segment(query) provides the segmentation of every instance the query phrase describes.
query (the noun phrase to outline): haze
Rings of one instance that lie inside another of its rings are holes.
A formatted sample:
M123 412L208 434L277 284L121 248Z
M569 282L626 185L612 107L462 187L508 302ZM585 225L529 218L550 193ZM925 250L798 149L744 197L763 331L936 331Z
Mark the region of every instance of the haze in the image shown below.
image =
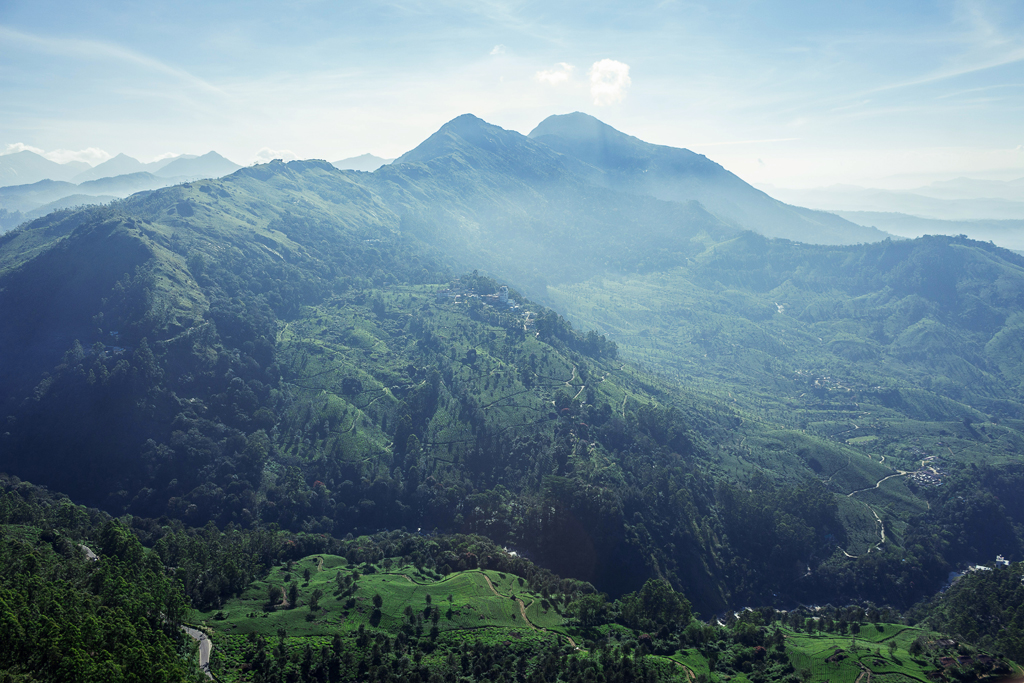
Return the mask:
M225 4L187 1L140 4L105 1L90 4L9 0L0 7L0 151L34 148L59 161L78 159L95 163L122 152L146 161L173 153L201 154L213 149L241 164L278 157L337 159L369 152L390 159L410 149L445 122L466 111L524 134L549 114L582 110L644 140L692 149L719 162L750 182L797 188L847 182L895 189L962 175L1010 180L1024 174L1024 68L1024 10L1019 2L955 2L769 3L661 3L395 2L360 5L319 2Z

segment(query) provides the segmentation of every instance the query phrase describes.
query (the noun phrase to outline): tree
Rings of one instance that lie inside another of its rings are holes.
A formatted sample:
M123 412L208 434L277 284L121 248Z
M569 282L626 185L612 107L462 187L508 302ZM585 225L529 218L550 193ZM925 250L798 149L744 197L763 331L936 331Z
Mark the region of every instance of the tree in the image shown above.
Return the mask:
M283 590L277 585L272 584L268 586L268 604L272 606L279 603L283 594Z
M310 598L309 603L309 608L311 612L316 612L318 609L318 604L319 600L323 595L323 590L317 587L313 592Z
M383 601L382 596L378 593L373 596L372 601L375 608L380 609L382 605Z
M635 629L648 632L658 631L663 625L673 628L685 627L693 616L690 602L681 593L675 592L665 579L649 579L639 592L625 595L619 601L621 615L626 624Z
M298 598L298 586L296 582L292 582L289 586L288 591L288 597L291 609L297 606Z
M603 622L605 618L607 610L607 604L604 594L590 594L581 597L569 605L567 612L571 617L575 617L583 627L595 626Z

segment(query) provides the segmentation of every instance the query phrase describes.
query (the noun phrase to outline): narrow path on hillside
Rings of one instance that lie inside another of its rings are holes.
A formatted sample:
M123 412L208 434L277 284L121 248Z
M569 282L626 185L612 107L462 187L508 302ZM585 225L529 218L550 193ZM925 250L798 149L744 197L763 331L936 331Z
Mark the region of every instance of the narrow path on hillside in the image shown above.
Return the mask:
M883 482L894 477L904 476L911 473L906 471L898 470L896 473L889 475L879 480L874 486L853 491L846 496L851 497L856 494L875 489L878 489Z
M880 532L881 540L879 544L874 548L879 548L881 544L886 542L885 528L884 523L880 517L874 509L868 506L874 516L880 527Z
M323 565L324 561L322 557L317 557L317 571L322 573L323 569Z
M869 509L876 520L876 522L879 526L880 536L880 542L868 548L865 554L868 554L874 550L881 550L881 545L886 542L885 526L883 521L874 508L862 501L860 502ZM842 553L847 557L851 559L857 559L859 556L851 554L841 547L837 546Z
M688 677L689 681L695 681L696 677L692 669L678 661L670 658L666 658L671 662L678 666L682 668Z
M537 626L531 623L526 614L526 607L521 599L517 597L515 599L518 604L523 619L527 626L533 630L538 630L550 633L566 638L572 647L577 650L581 650L572 637L566 634L553 631L546 628ZM506 597L499 593L495 588L492 582L485 572L481 573L494 595L502 598Z

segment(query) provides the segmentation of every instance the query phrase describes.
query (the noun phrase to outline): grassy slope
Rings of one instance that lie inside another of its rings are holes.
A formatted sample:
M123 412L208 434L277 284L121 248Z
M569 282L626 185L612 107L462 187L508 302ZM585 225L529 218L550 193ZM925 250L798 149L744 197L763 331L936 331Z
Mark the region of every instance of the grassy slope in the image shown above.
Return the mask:
M957 656L955 647L944 649L936 643L944 636L932 631L895 624L867 624L855 635L815 634L787 632L787 650L797 671L810 670L812 682L856 683L867 670L873 677L886 677L882 680L927 683L932 680L927 673L939 670L935 659L941 656ZM908 651L913 641L923 637L927 650L915 656ZM889 650L889 642L896 642L896 650ZM980 652L972 650L968 656L975 657ZM962 667L965 672L970 670L973 663ZM953 670L962 668L954 664Z
M536 647L558 636L548 632L566 634L562 617L553 609L541 609L541 596L529 592L518 577L504 573L480 570L456 572L444 578L422 574L413 566L391 566L385 572L360 575L353 592L338 589L337 576L352 576L359 569L342 557L323 555L304 558L290 568L276 567L262 580L254 582L243 594L227 603L223 609L196 614L214 643L214 670L225 680L235 680L249 633L276 639L280 629L286 629L289 644L295 646L309 644L328 645L335 632L347 640L354 639L360 627L396 634L406 620L406 607L423 616L436 607L441 614L437 623L441 644L456 644L465 638L502 641L513 640L525 646ZM275 609L268 605L268 585L287 587L290 580L300 584L298 605L292 608L280 602ZM315 619L309 620L308 597L318 588L325 592ZM373 597L378 594L383 599L379 621L373 618ZM529 606L527 613L531 623L524 622L517 598ZM430 630L431 620L423 619L424 633ZM304 570L310 570L310 581L303 581Z

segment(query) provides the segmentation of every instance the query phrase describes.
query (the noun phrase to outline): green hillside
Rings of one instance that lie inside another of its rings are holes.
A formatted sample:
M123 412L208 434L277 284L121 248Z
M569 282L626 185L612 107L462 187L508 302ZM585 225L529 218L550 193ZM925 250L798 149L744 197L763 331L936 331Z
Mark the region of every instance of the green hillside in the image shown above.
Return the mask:
M935 631L882 621L861 609L781 612L746 611L729 615L727 625L684 620L666 625L655 636L628 625L630 596L603 608L606 612L584 618L582 604L603 603L602 597L586 594L560 608L560 597L535 591L532 583L505 571L436 572L388 558L379 563L357 565L340 556L316 555L279 566L220 609L195 615L214 644L213 672L224 681L256 680L260 676L286 675L315 679L319 670L334 680L383 675L424 678L489 677L488 669L495 658L505 660L521 677L545 679L543 652L560 652L562 680L589 680L597 673L609 680L633 680L638 672L621 670L623 666L647 669L646 680L748 680L859 681L869 676L891 681L998 680L1020 669L1012 661L958 642Z

